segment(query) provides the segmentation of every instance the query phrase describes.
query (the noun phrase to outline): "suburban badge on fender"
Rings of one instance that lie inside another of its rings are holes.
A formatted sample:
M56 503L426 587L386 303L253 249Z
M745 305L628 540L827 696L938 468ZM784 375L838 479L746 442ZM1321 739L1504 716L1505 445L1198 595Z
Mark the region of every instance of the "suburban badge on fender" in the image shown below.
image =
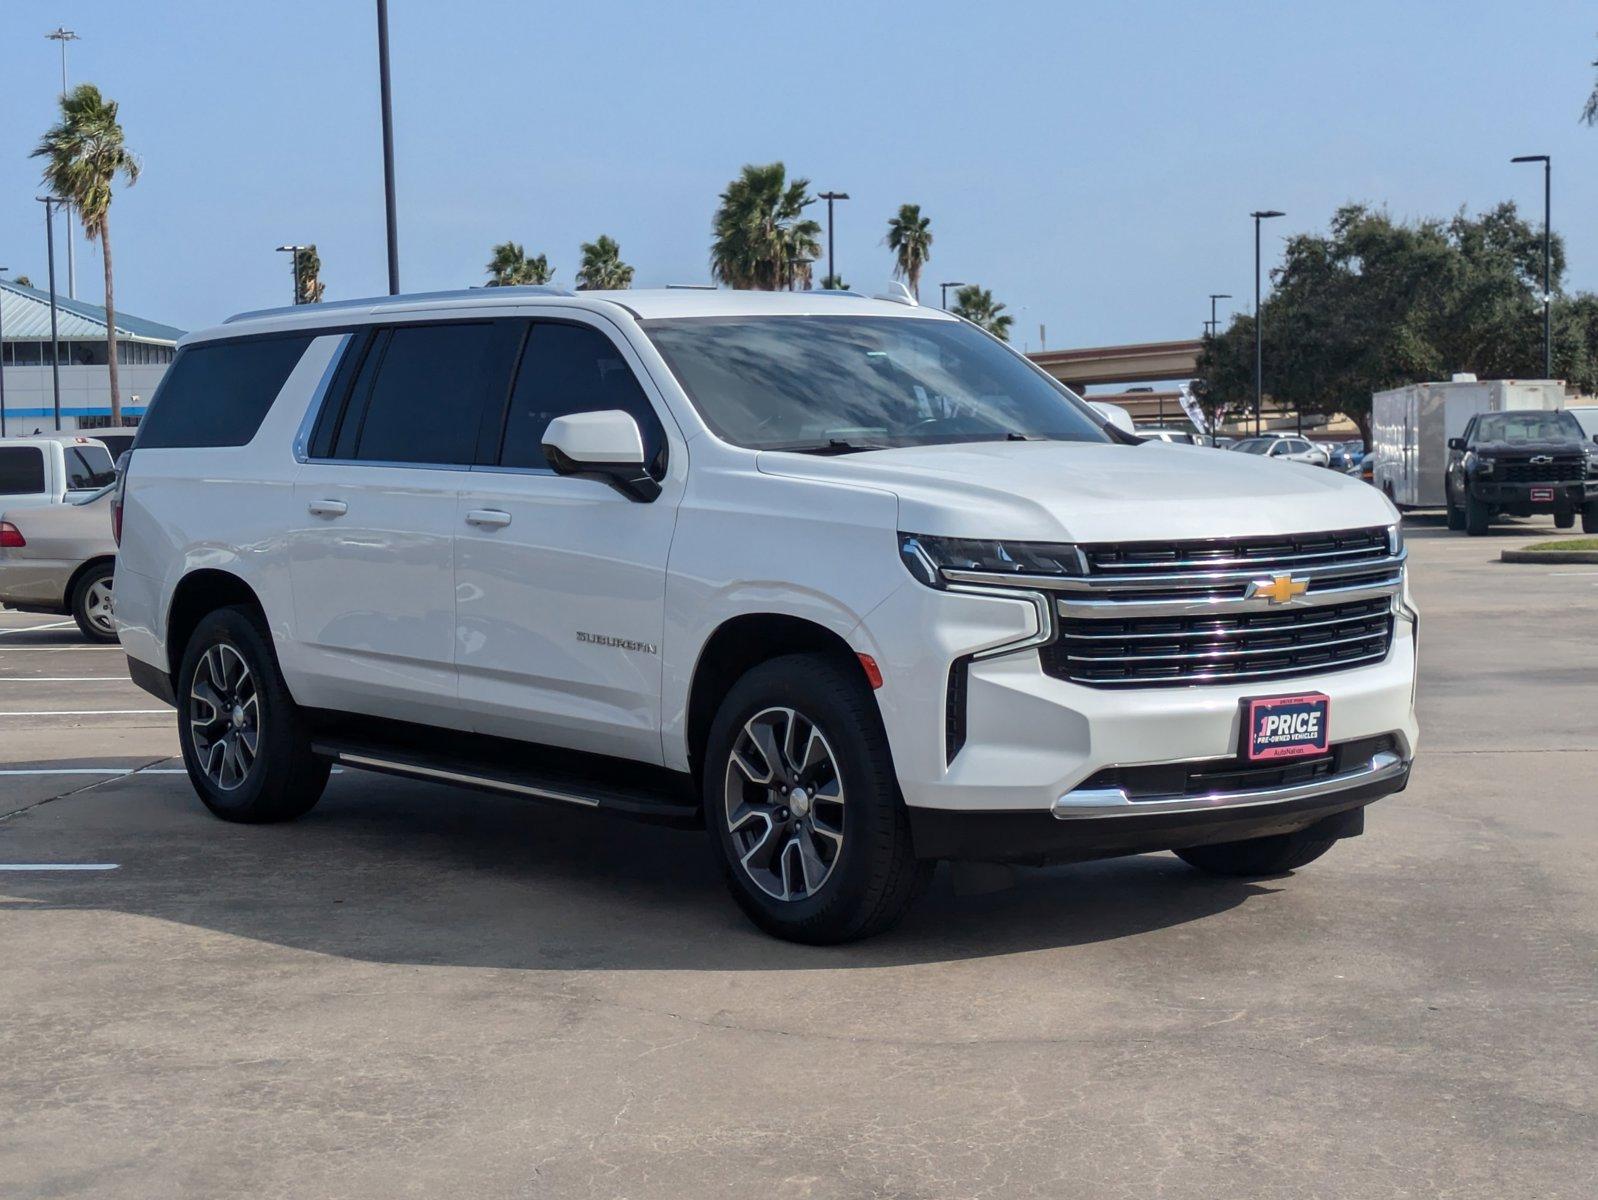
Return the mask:
M1250 582L1245 598L1264 598L1275 604L1284 604L1308 591L1309 584L1307 580L1296 579L1289 575L1277 575L1271 580Z

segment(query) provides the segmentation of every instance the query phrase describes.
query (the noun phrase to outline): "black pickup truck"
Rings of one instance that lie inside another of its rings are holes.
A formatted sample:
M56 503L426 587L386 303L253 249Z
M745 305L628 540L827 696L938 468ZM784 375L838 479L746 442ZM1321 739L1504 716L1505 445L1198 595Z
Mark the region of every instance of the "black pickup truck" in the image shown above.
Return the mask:
M1483 535L1496 515L1506 513L1523 516L1538 513L1553 513L1557 528L1570 528L1579 515L1584 533L1598 530L1598 438L1589 441L1577 420L1565 411L1526 410L1479 414L1471 419L1462 437L1450 438L1446 482L1448 528Z

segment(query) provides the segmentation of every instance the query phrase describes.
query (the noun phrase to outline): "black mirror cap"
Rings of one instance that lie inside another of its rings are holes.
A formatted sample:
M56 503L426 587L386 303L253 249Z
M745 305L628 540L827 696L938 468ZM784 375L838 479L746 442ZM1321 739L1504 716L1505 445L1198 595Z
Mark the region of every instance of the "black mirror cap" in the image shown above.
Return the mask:
M648 503L658 498L662 490L660 483L650 475L646 467L638 463L613 463L579 462L571 458L557 447L544 442L542 448L549 465L557 474L603 482L635 502Z
M1461 451L1465 449L1465 443L1463 438L1459 437L1453 437L1448 439L1447 445L1450 450Z

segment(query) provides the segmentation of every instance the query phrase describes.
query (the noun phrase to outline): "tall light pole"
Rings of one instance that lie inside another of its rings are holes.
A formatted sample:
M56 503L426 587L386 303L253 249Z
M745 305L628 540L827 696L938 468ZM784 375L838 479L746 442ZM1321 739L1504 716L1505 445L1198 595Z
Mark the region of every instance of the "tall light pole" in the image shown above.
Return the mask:
M67 43L82 39L75 32L58 26L57 30L45 35L47 39L57 41L60 47L61 69L61 96L65 97L68 90L67 57ZM67 211L69 219L66 224L68 283L69 298L75 299L75 266L74 243L70 216L71 212L70 205L63 205Z
M957 281L943 282L939 283L940 291L940 305L942 309L947 310L947 292L949 288L954 288L966 286L964 282Z
M1260 229L1262 220L1285 216L1283 212L1275 210L1262 210L1251 213L1255 226L1254 321L1256 334L1254 418L1255 436L1260 436L1261 430L1262 380L1262 324L1260 307L1261 251L1261 236Z
M1217 303L1218 299L1232 299L1231 294L1208 294L1211 305L1211 317L1208 323L1208 330L1212 337L1218 336Z
M6 434L5 398L4 387L4 363L3 312L4 296L0 293L0 438L4 438ZM8 267L0 266L0 272L7 271Z
M847 200L851 198L847 193L830 191L819 194L819 198L827 201L827 263L828 277L835 287L840 285L835 266L834 253L834 219L833 210L834 202Z
M396 206L391 85L389 59L388 20L387 0L376 0L377 16L383 151L384 165L387 254L389 294L396 295L400 292L397 236L397 211Z
M299 258L301 249L310 249L310 246L278 246L278 254L292 254L294 258L294 304L299 304Z
M1545 354L1544 359L1544 378L1552 378L1551 303L1551 158L1547 155L1529 155L1513 157L1511 163L1541 162L1544 167L1545 196L1543 293Z
M47 238L47 263L51 334L51 360L54 400L54 428L58 433L61 428L61 409L59 363L59 348L53 242L53 206L61 206L64 202L51 195L35 198L45 206L45 218Z

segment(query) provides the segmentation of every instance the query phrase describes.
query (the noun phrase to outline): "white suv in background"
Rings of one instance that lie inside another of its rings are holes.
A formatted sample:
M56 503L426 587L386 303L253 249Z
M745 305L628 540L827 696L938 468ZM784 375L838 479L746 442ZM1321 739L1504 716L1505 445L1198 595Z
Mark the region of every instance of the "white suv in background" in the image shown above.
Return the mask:
M327 304L247 315L185 340L153 403L123 476L115 611L134 679L178 707L182 753L198 795L218 817L250 823L294 818L318 801L332 762L706 828L738 902L762 928L792 939L832 943L882 930L899 916L938 858L1047 863L1169 849L1203 870L1245 875L1286 873L1362 829L1364 805L1405 786L1415 745L1415 623L1396 512L1357 480L1126 436L1016 352L950 314L852 294L676 290L577 293L507 288Z

